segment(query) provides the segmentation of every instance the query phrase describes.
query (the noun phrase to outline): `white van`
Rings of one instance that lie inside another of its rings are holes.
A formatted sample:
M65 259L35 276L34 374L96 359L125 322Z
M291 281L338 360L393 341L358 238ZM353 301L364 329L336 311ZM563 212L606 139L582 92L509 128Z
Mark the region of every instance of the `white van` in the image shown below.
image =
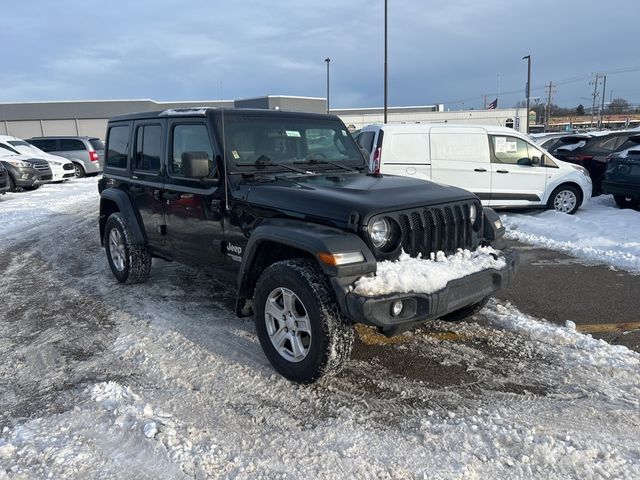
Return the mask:
M494 126L427 124L386 124L365 126L354 138L359 145L369 153L370 170L374 172L415 177L464 188L476 194L484 205L494 208L537 207L553 209L572 214L591 197L592 185L588 172L582 167L557 160L532 142L530 138L512 129Z

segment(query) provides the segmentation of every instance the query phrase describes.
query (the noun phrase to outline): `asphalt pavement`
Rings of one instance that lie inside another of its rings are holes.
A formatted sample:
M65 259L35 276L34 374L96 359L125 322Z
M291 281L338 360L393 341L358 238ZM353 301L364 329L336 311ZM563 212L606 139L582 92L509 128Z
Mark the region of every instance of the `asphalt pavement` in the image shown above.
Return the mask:
M521 311L538 318L543 318L563 326L566 320L573 320L579 330L612 343L624 345L640 352L640 275L618 270L608 266L590 264L583 260L555 251L538 248L516 242L509 242L509 246L520 252L520 263L516 278L511 286L493 295L497 298L510 301Z

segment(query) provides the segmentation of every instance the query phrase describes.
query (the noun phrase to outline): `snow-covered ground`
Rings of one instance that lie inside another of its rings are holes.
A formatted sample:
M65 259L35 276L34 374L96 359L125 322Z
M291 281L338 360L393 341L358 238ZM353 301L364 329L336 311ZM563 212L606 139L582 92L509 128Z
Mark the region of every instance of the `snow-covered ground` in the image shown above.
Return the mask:
M640 272L640 212L632 209L618 209L611 195L604 195L593 198L573 216L553 211L536 211L524 213L502 213L501 218L507 229L506 237L550 249L562 251L590 262L608 265L616 268L633 272Z
M154 260L151 280L143 285L120 285L111 277L97 235L97 194L95 180L87 179L68 185L44 187L41 192L8 195L0 201L0 423L0 478L376 478L399 479L422 478L640 478L640 354L578 333L571 326L559 327L520 313L515 306L493 301L472 321L455 324L440 322L401 336L398 341L376 344L360 341L345 372L311 386L295 386L274 373L262 353L251 321L236 319L232 312L233 290L228 284L176 264ZM38 198L50 211L43 215ZM17 230L4 220L13 217ZM18 209L28 220L18 219Z

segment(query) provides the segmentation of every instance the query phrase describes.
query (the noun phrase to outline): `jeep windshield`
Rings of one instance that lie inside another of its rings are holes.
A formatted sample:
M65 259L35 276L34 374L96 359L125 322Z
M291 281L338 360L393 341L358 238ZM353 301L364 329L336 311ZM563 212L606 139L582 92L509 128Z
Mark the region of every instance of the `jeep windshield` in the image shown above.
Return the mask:
M363 156L346 128L341 122L331 118L305 118L278 113L272 116L252 115L227 115L224 119L225 144L227 161L244 171L258 168L262 170L271 169L294 170L294 165L306 172L311 169L360 168L365 167Z

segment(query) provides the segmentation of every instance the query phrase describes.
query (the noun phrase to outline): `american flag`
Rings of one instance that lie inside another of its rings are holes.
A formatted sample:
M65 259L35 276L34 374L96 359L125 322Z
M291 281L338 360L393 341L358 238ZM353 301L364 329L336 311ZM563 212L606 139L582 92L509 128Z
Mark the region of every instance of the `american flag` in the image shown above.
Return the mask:
M498 100L498 98L495 99L495 100L490 103L487 107L488 110L492 110L497 108Z

